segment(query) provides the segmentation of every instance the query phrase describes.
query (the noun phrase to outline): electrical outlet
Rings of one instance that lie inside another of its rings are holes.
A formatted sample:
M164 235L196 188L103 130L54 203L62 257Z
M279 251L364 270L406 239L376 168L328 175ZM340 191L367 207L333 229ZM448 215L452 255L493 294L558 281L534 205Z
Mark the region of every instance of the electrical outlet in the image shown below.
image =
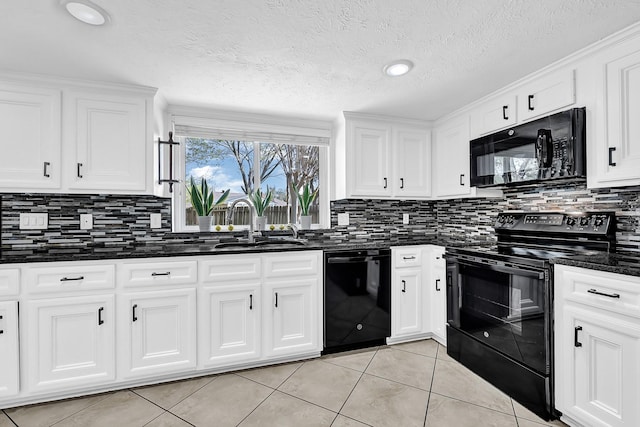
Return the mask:
M409 224L409 215L408 213L404 213L402 217L402 223L406 225Z
M154 229L161 228L162 224L161 223L161 214L159 213L151 213L150 216L150 228Z
M37 229L48 229L48 213L20 213L20 230Z
M339 226L348 226L349 224L349 214L348 212L346 213L338 213L337 217Z
M89 230L93 228L93 218L92 214L80 214L80 229L83 230Z

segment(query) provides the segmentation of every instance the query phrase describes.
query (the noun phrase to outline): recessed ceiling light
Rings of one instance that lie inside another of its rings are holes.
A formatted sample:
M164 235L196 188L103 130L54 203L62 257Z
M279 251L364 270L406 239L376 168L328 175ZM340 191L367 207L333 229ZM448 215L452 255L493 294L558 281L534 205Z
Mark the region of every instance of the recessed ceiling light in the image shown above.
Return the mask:
M89 0L61 0L61 4L66 8L67 12L77 19L87 24L98 26L106 24L110 18L106 11Z
M388 76L395 77L404 75L408 73L412 69L414 64L408 60L396 60L384 66L383 71Z

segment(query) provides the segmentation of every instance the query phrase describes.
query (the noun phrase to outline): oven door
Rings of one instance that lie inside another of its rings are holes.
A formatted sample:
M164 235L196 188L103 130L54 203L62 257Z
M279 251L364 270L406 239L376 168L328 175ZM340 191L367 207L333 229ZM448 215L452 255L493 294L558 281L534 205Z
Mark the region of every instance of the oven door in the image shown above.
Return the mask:
M549 374L550 319L549 308L549 278L545 269L508 266L480 260L476 262L449 258L447 262L447 318L450 326L468 335L532 369L543 374Z

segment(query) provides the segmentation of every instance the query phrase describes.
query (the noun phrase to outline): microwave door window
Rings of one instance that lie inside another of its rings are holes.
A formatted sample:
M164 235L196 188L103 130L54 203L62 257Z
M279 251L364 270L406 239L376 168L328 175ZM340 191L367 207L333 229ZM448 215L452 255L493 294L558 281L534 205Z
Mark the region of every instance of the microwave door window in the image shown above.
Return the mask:
M496 183L509 183L537 179L538 169L539 164L536 155L535 144L528 143L522 144L522 140L510 140L496 144L495 155L496 159L495 164L495 173L494 178Z

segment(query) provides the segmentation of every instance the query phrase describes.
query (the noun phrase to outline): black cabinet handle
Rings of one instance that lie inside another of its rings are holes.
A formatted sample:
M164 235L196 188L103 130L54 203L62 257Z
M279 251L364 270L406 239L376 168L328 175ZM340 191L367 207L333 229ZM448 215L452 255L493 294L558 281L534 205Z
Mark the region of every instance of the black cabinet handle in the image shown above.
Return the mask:
M136 310L138 306L137 304L134 304L132 308L132 321L135 322L139 319L138 318L136 315Z
M84 165L81 163L77 163L77 177L79 178L83 178L82 174L81 173L81 167Z
M403 255L403 260L413 260L417 258L415 256L405 257Z
M616 166L616 162L613 162L613 152L616 151L616 147L609 147L608 152L608 162L609 166Z
M509 119L507 115L508 105L505 105L502 107L503 117L504 120L508 120Z
M387 179L385 176L384 181L384 187L382 188L387 189Z
M50 174L48 172L48 167L50 166L50 162L44 162L43 173L44 177L50 178Z
M402 178L400 178L401 183L400 188L401 189L405 188L404 187L404 179Z
M534 111L534 106L532 104L533 98L534 100L534 95L528 95L528 108L530 111Z
M278 294L279 293L275 292L275 306L277 309L278 305Z
M406 281L404 280L402 280L403 287L402 291L403 293L406 292Z
M76 277L72 277L72 278L67 277L63 277L59 280L62 282L67 281L76 281L83 280L84 278L84 276L80 276Z
M98 325L100 325L104 324L104 321L102 319L102 312L104 311L104 307L100 307L98 310Z
M578 334L583 328L580 326L576 326L574 329L574 346L577 347L582 347L582 342L581 344L578 340Z
M439 286L440 279L436 279L435 284L436 291L441 291L441 288Z
M251 293L250 295L250 304L249 309L252 310L253 304L252 299L253 297Z
M160 273L153 272L152 271L151 276L169 276L170 274L170 272L166 272Z
M586 292L593 294L604 296L611 298L620 298L620 294L611 294L600 292L595 289L590 289Z
M462 186L466 185L464 183L464 176L465 176L464 174L460 174L460 185Z
M0 330L0 334L3 334L4 332L1 328ZM3 320L3 316L1 314L0 316L0 320Z

